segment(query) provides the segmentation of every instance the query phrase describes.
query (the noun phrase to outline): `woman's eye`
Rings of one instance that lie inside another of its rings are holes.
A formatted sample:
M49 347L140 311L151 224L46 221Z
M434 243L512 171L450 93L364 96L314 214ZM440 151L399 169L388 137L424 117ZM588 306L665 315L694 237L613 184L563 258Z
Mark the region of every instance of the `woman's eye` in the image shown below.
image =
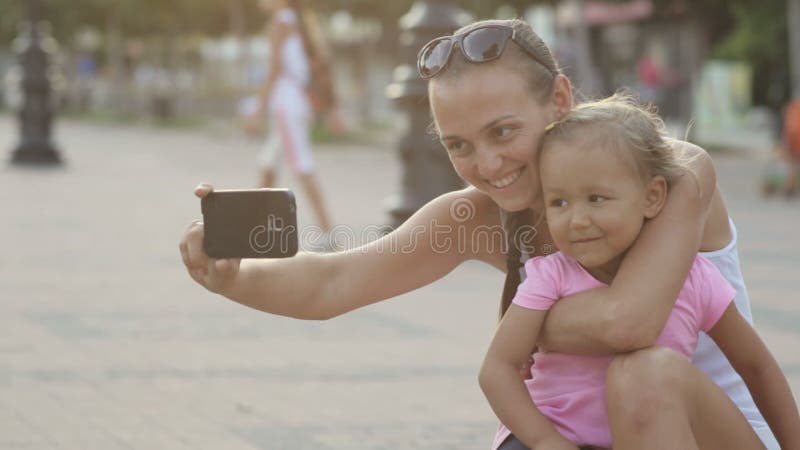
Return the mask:
M464 153L466 148L466 144L462 141L450 141L444 145L448 152L459 154L457 153Z
M600 195L590 195L589 198L590 202L595 203L599 203L604 201L608 199L604 196Z
M498 138L503 138L508 136L511 132L511 128L507 127L496 127L491 130L493 137Z

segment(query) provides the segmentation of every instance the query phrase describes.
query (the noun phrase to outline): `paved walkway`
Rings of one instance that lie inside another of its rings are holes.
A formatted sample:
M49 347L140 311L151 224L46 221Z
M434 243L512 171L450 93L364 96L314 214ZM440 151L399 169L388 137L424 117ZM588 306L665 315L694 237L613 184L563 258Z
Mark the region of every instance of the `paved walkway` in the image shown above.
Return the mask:
M492 332L502 276L487 266L472 262L431 286L330 322L312 323L260 314L205 292L186 276L176 247L183 228L199 214L199 203L190 193L197 181L208 180L220 187L245 187L254 185L254 144L220 131L183 131L91 125L67 121L59 122L57 140L69 164L61 170L31 170L0 166L0 243L0 305L0 448L7 449L347 449L487 449L496 423L477 386L476 373ZM742 254L759 330L789 376L795 393L800 393L800 304L798 296L800 257L800 203L760 200L755 193L756 165L746 160L718 157L720 180L740 229ZM318 167L337 221L358 229L386 221L382 200L394 192L400 176L389 144L380 149L328 145L317 152ZM15 145L16 127L9 116L0 116L0 153ZM300 193L300 222L310 219Z

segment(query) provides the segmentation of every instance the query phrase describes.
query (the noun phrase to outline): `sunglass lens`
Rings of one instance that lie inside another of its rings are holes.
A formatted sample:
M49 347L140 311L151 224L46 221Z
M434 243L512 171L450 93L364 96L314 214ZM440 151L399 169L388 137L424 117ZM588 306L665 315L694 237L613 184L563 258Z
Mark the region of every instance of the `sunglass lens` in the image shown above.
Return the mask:
M483 62L492 60L498 58L502 53L505 44L510 35L510 30L502 28L480 28L469 33L462 41L462 48L466 56L474 62Z
M452 41L448 39L433 42L426 48L420 58L419 70L421 75L424 77L431 77L438 73L446 64L452 47Z

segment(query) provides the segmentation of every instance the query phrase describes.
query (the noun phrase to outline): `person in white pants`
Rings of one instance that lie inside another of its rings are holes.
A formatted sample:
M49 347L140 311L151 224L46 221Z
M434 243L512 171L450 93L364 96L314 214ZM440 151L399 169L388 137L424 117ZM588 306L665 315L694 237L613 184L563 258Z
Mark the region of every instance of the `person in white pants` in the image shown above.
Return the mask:
M259 186L267 188L275 186L282 157L286 158L308 197L321 228L327 234L333 226L319 185L315 177L311 146L310 128L313 120L313 110L306 90L311 80L311 62L318 51L310 38L304 22L298 0L261 0L262 9L273 16L269 36L271 48L269 69L265 80L256 98L257 102L249 119L252 123L261 121L265 115L269 117L270 127L269 135L259 154L260 177Z

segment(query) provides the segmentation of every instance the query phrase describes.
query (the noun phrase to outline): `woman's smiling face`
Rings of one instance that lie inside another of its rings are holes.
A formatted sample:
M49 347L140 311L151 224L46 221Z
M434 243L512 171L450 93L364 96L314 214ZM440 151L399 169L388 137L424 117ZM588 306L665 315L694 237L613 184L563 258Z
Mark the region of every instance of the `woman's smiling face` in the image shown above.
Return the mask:
M531 207L539 194L539 180L536 153L546 126L567 110L569 106L560 109L555 96L545 101L538 100L523 77L503 63L497 61L478 65L453 78L432 78L430 92L431 107L438 133L456 171L462 179L489 195L502 209L516 211ZM572 98L567 94L570 107Z

